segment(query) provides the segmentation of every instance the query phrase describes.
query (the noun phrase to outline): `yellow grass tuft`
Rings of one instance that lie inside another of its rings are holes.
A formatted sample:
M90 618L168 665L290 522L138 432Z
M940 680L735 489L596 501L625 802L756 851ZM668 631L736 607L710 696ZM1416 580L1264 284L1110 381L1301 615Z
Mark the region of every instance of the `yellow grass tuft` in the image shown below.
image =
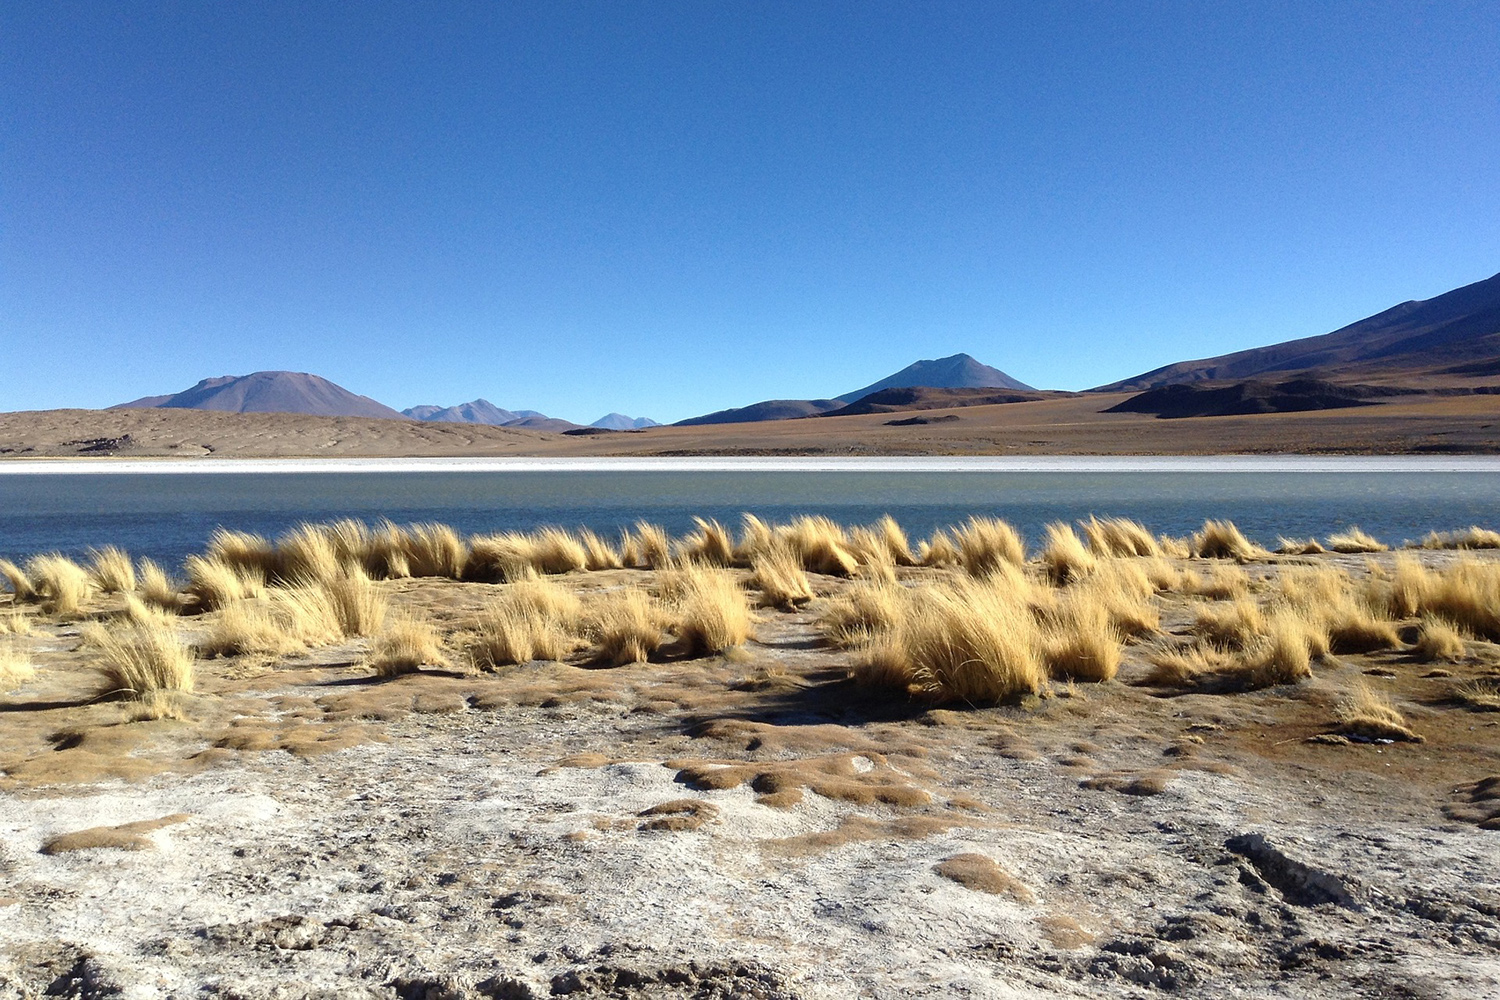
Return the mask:
M722 570L696 567L684 569L676 583L678 590L672 609L672 630L676 635L684 653L689 655L721 653L742 644L752 637L753 619L746 596L732 574Z
M331 578L316 582L306 581L304 585L319 586L327 596L340 632L347 637L374 635L380 630L388 609L389 599L359 568L349 567L343 572Z
M1368 587L1368 599L1398 618L1418 615L1441 617L1456 626L1491 641L1500 641L1500 563L1465 557L1458 562L1442 569L1427 569L1413 556L1403 553L1396 555L1394 568L1387 579L1372 578Z
M1140 523L1126 518L1108 517L1101 519L1091 515L1088 521L1080 522L1092 553L1101 556L1125 557L1129 556L1152 557L1163 555L1162 546L1156 537Z
M1467 650L1464 635L1451 624L1439 618L1430 617L1423 620L1417 639L1412 651L1416 659L1423 662L1447 661L1454 662L1462 660L1466 655Z
M96 586L104 593L113 593L134 591L136 584L135 572L129 556L121 549L115 546L106 546L102 548L90 550L90 574Z
M893 628L905 612L905 603L908 592L905 588L882 581L855 583L828 600L817 622L828 640L836 646L851 647L866 644L877 635Z
M678 542L677 555L679 561L696 563L707 566L728 567L735 563L735 542L729 531L717 521L694 516L695 529Z
M1177 590L1182 586L1183 572L1170 560L1161 556L1154 556L1139 560L1138 565L1154 590L1160 592Z
M1052 582L1060 585L1079 580L1095 571L1098 566L1098 558L1086 547L1070 525L1064 522L1054 522L1046 525L1046 543L1039 557Z
M619 552L608 542L595 532L589 529L582 529L577 534L577 540L584 550L586 557L586 569L590 571L598 571L621 568L622 564Z
M1266 551L1248 540L1232 521L1206 520L1202 528L1190 538L1189 545L1192 555L1202 558L1220 558L1244 561L1268 556Z
M29 577L19 566L9 560L0 559L0 575L6 578L17 601L26 600L34 600L36 596L35 590Z
M183 562L189 579L187 591L202 609L212 610L241 599L263 596L265 592L265 578L258 566L246 563L237 566L220 558L191 555Z
M334 579L344 570L331 532L322 525L301 524L284 534L277 541L277 563L268 579L278 579L284 581L320 581Z
M775 545L754 555L749 585L761 591L760 606L791 610L813 599L814 594L807 576L797 555L787 546Z
M1351 526L1345 531L1331 535L1326 539L1326 546L1336 553L1370 553L1387 551L1389 547L1364 531L1357 526Z
M1070 589L1067 600L1076 603L1093 602L1101 608L1112 628L1127 636L1136 636L1160 630L1160 612L1151 599L1155 589L1150 578L1143 568L1131 561L1113 560L1102 564L1094 574Z
M1500 548L1500 532L1475 526L1463 530L1444 532L1431 532L1421 540L1420 547L1426 549L1491 549Z
M626 565L648 570L665 569L672 565L670 540L664 529L657 525L638 520L633 531L622 536L622 560Z
M1178 588L1184 594L1204 597L1214 600L1236 600L1247 596L1250 589L1250 580L1244 570L1237 566L1215 564L1203 572L1193 569L1184 570L1179 577Z
M176 616L176 611L145 602L134 594L125 594L123 600L121 616L126 620L136 624L164 624Z
M587 570L589 563L589 554L585 546L569 532L557 527L545 527L529 536L531 564L536 571L543 574L554 575Z
M192 692L194 684L194 659L192 651L179 637L170 625L136 625L108 629L91 623L83 629L84 642L98 649L98 667L105 677L105 695L128 695L139 700L151 698L156 691Z
M0 635L29 635L33 630L31 619L17 610L13 609L0 614Z
M237 601L223 606L214 617L207 634L197 642L199 654L207 656L227 656L249 654L284 656L303 651L306 647L304 640L305 607L299 605L300 614L294 614L284 600ZM331 618L332 612L326 609L316 613Z
M53 553L34 557L28 561L26 568L36 594L41 599L44 611L49 614L73 614L78 612L82 604L89 596L91 584L88 572L72 560L58 554Z
M1039 691L1046 681L1046 670L1041 653L1041 633L1028 606L1013 593L980 580L963 579L946 586L925 586L909 592L894 627L876 636L861 658L857 675L866 683L895 687L941 701L991 703Z
M468 653L475 667L486 670L538 660L559 660L575 648L575 638L557 620L546 615L535 606L503 597L493 602L481 615L478 622L478 634L469 646Z
M886 548L895 563L900 566L914 566L917 560L913 554L909 539L905 531L891 515L887 514L881 517L874 527L884 540Z
M959 552L961 565L973 577L985 577L997 572L1002 564L1023 565L1026 557L1024 545L1018 532L1008 523L1002 520L975 516L953 531Z
M1069 594L1057 612L1049 616L1042 638L1043 655L1050 675L1053 679L1103 682L1112 679L1120 666L1122 635L1113 622L1109 607L1097 590L1079 590Z
M594 645L594 661L614 666L646 661L663 645L662 615L647 592L632 588L606 594L592 604L585 614L585 632Z
M366 547L361 561L369 575L377 579L408 579L412 574L405 533L396 525L388 520L382 520L374 529L368 529L365 541Z
M249 571L245 575L257 577L263 581L275 578L279 572L280 560L274 546L261 535L227 529L220 527L212 534L204 556L208 560L218 562L237 570Z
M1299 555L1322 554L1327 550L1315 537L1303 540L1278 536L1278 546L1275 551L1277 554L1290 555Z
M738 564L750 564L756 555L766 551L775 543L775 533L773 527L757 516L746 512L741 515L742 522L740 538L735 550L735 559Z
M505 583L534 578L537 574L534 542L529 536L513 532L505 532L472 537L469 542L469 552L465 568L465 579L493 583Z
M1156 652L1147 656L1151 667L1143 681L1145 685L1167 687L1196 687L1206 677L1218 675L1232 664L1231 655L1210 646L1197 644L1184 648L1180 647Z
M1224 649L1242 650L1267 629L1265 617L1258 603L1246 596L1231 601L1220 602L1199 608L1192 632L1210 644Z
M824 516L804 516L776 529L775 535L778 542L787 546L796 553L806 571L827 575L851 576L858 568L859 562L849 548L849 539L843 527Z
M15 640L0 642L0 693L14 691L33 678L36 671L28 652Z
M139 564L137 577L139 597L147 604L175 613L181 608L181 601L175 585L160 566L150 559L142 559Z
M408 573L414 577L440 577L452 579L463 579L469 553L468 546L454 528L438 523L422 523L410 526L402 534L402 552L406 558Z
M919 564L925 566L956 566L961 564L962 556L951 535L940 528L919 545L917 556Z
M1363 682L1357 682L1337 708L1338 731L1344 734L1364 737L1370 739L1386 739L1409 742L1424 742L1423 738L1409 729L1404 718L1385 696L1376 692Z
M404 614L391 616L381 631L376 634L371 643L367 661L378 676L389 677L416 672L425 666L448 667L450 662L443 651L439 635L434 627L428 622Z

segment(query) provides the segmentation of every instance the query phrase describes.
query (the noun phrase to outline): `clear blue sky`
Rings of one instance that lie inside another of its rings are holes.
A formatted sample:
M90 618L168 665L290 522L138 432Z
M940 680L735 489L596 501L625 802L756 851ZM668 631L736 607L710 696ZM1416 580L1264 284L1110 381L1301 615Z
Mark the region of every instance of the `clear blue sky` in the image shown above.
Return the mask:
M398 407L484 398L586 422L611 409L668 420L761 399L841 394L919 359L965 351L1036 386L1082 389L1170 362L1324 332L1408 298L1424 298L1500 271L1500 7L1495 3L704 2L658 3L135 3L4 2L0 21L0 410L101 405L184 388L201 377L275 368L312 371Z

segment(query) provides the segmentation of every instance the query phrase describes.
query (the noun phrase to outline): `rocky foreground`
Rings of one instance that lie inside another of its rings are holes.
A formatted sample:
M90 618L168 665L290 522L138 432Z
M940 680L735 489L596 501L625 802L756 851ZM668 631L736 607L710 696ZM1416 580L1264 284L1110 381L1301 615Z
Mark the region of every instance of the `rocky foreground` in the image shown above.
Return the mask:
M1477 695L1500 673L1500 648L1470 636L1448 660L1418 659L1407 625L1395 647L1323 657L1303 682L1235 692L1161 683L1151 658L1193 636L1208 597L1166 592L1156 596L1162 627L1127 643L1118 675L1106 683L1061 683L1003 706L936 705L849 679L860 653L827 644L818 616L848 582L814 575L819 598L795 611L762 611L752 641L726 655L595 669L581 657L479 673L455 666L378 679L366 663L367 639L341 640L291 657L231 656L199 661L197 689L164 718L146 719L132 703L92 700L97 685L79 625L114 613L108 597L70 619L22 607L36 676L0 702L0 996L289 998L792 997L1464 997L1500 995L1500 829L1500 720ZM496 587L432 579L381 582L393 603L455 629ZM1360 684L1376 689L1421 743L1339 733L1340 706ZM1384 555L1270 557L1245 565L1255 595L1294 565L1338 566L1356 579L1392 559ZM652 574L615 570L562 578L586 597ZM207 615L184 620L189 636L211 626ZM935 571L901 569L904 583Z

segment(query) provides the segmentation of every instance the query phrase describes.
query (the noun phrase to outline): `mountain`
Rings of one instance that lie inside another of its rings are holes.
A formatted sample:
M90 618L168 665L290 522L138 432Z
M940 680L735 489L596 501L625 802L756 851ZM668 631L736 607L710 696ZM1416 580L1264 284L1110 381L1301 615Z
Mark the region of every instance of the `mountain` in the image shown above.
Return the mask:
M662 426L656 421L646 417L634 418L618 413L610 413L594 421L590 427L612 430L624 430L643 429L649 427Z
M1322 380L1304 378L1275 382L1252 380L1228 383L1222 382L1176 383L1143 391L1101 412L1110 413L1150 413L1162 418L1175 418L1297 412L1374 405L1377 400L1405 395L1418 394L1416 390L1379 386L1337 384Z
M1095 391L1143 390L1168 385L1210 380L1225 381L1249 379L1259 376L1318 373L1320 378L1369 379L1394 372L1457 375L1480 375L1500 372L1500 274L1426 300L1405 302L1327 334L1280 343L1205 359L1175 363L1099 388Z
M499 426L524 417L539 415L533 411L517 412L498 407L483 398L471 402L445 407L430 405L415 406L401 411L406 416L426 422L466 423Z
M111 409L148 408L188 409L246 413L296 413L323 416L345 416L405 419L404 415L368 397L355 394L322 377L306 373L279 371L264 371L242 376L227 376L205 379L188 389L168 396L150 396L117 405Z
M813 400L767 400L744 407L727 409L679 421L672 426L683 426L770 421L812 416L840 408L840 401L831 399Z
M1036 401L1065 394L1035 391L1000 390L981 388L940 388L924 386L881 389L844 406L817 415L825 417L846 416L874 413L885 413L914 410L939 409Z
M863 388L836 397L840 402L851 403L881 389L926 386L941 388L999 388L1022 391L1033 391L1032 387L1013 378L1002 371L983 364L963 353L940 359L918 361L896 373Z

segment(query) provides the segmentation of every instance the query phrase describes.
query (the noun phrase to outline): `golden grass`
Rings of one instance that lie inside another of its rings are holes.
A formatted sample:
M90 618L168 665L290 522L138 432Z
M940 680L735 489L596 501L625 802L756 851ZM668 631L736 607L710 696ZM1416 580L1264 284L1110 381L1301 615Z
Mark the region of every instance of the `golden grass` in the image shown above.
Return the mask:
M752 637L754 620L745 594L732 574L723 570L693 566L682 570L677 583L678 590L672 606L672 629L684 653L689 655L721 653L743 644Z
M285 533L278 539L276 549L277 560L273 571L267 578L285 581L320 581L332 579L342 573L343 565L331 531L322 525L301 524Z
M950 534L939 528L926 540L919 544L917 558L920 565L932 567L960 565L963 559L958 547Z
M1143 680L1144 684L1151 686L1176 687L1195 687L1207 676L1216 676L1229 667L1232 662L1231 655L1207 645L1195 644L1190 646L1157 651L1147 657L1151 668Z
M1176 588L1183 594L1205 597L1214 600L1235 600L1248 596L1250 589L1250 579L1242 568L1231 565L1215 564L1201 572L1195 569L1184 570L1180 573Z
M1191 554L1200 558L1219 558L1245 561L1266 556L1268 552L1247 539L1236 525L1231 520L1205 520L1201 529L1192 536L1188 543Z
M791 610L812 600L814 596L809 580L798 557L788 546L775 545L755 553L749 585L761 591L759 606Z
M4 576L9 584L16 600L33 600L36 596L35 590L29 577L19 566L7 559L0 559L0 576Z
M89 572L95 585L104 593L114 593L134 591L136 584L135 571L128 554L118 547L112 545L90 550L90 563Z
M349 567L343 573L315 583L327 596L340 632L346 637L369 636L380 631L388 610L389 598L359 568Z
M33 630L31 618L13 609L0 614L0 635L29 635Z
M1423 620L1415 643L1412 650L1414 657L1423 662L1434 662L1439 661L1456 662L1462 660L1466 655L1467 649L1464 635L1451 624L1439 618L1430 617Z
M589 566L589 554L587 548L569 532L557 527L545 527L529 536L531 565L539 573L553 575L584 571Z
M34 557L28 561L26 569L36 595L40 598L45 613L65 615L77 613L91 592L91 581L88 572L72 560L58 554L54 553Z
M1326 540L1326 547L1334 552L1349 554L1382 552L1388 550L1388 546L1356 526L1351 526L1344 531L1329 536Z
M584 550L586 559L585 570L598 571L621 568L622 562L620 554L616 548L595 532L589 529L582 529L577 534L577 540Z
M1317 627L1287 608L1279 608L1266 617L1264 630L1246 650L1243 661L1226 669L1223 676L1226 686L1253 689L1296 683L1311 676L1311 660L1314 654L1325 647L1326 639Z
M237 601L223 606L216 614L207 633L196 643L199 654L207 656L227 656L249 654L284 656L303 651L306 647L300 622L282 601Z
M217 557L189 555L183 563L188 576L187 592L201 608L208 610L216 609L241 599L263 596L265 592L265 578L259 566L249 563L236 565Z
M853 647L868 643L877 635L893 628L903 615L908 592L905 588L883 581L855 583L827 601L817 622L828 641L839 647Z
M33 678L36 671L29 654L20 644L13 640L0 642L0 693L14 691Z
M1019 566L1024 564L1026 557L1024 543L1015 528L1003 520L976 516L970 518L960 527L954 529L954 537L959 553L960 563L966 572L975 577L985 577L997 572L1003 564Z
M1158 592L1177 590L1182 585L1183 573L1172 561L1161 556L1153 556L1137 560L1135 563L1150 583L1153 589Z
M378 676L391 677L415 672L424 667L448 667L450 663L443 650L440 638L432 624L409 615L391 615L382 629L372 639L367 661Z
M1130 519L1115 517L1099 518L1091 515L1088 521L1080 522L1091 550L1097 555L1120 557L1134 556L1145 557L1155 557L1163 554L1162 545L1154 535L1140 523Z
M735 560L738 565L750 564L756 555L769 549L775 542L774 527L757 516L744 511L741 516L741 527L740 538L735 549Z
M1467 557L1454 564L1441 569L1427 569L1412 555L1401 553L1396 556L1394 568L1386 578L1372 577L1367 590L1369 601L1400 618L1419 614L1443 618L1454 625L1490 641L1500 641L1500 563Z
M527 536L517 533L496 533L470 538L464 579L494 583L504 583L533 578L537 575L534 557L534 546Z
M605 594L590 605L585 614L585 633L594 645L593 661L614 666L646 661L663 646L662 614L646 591L630 588Z
M669 537L663 528L645 521L637 521L633 531L622 534L621 553L624 565L648 570L665 569L672 565L672 547Z
M1214 603L1198 609L1192 632L1210 644L1223 649L1243 650L1266 629L1266 619L1259 604L1249 597L1241 597L1230 601Z
M1041 632L1028 606L1013 593L978 580L962 579L947 585L921 587L909 593L893 627L876 635L864 652L856 672L862 682L897 688L940 701L992 703L1039 691L1048 679L1041 652Z
M573 635L556 620L545 615L535 606L513 600L496 599L479 617L477 634L468 647L468 654L475 668L487 670L538 660L560 660L577 646Z
M1109 606L1097 591L1078 590L1070 594L1057 613L1049 615L1042 634L1042 650L1049 674L1053 679L1102 682L1114 678L1120 665L1122 634L1113 621Z
M1275 553L1286 555L1300 555L1321 554L1327 551L1316 538L1302 539L1291 539L1280 535Z
M142 700L150 698L157 692L191 692L194 685L194 657L192 651L179 637L170 625L134 625L107 629L97 624L88 624L83 631L84 642L98 649L98 667L105 678L105 695L124 695Z
M887 514L881 517L873 528L883 539L887 550L895 563L900 566L911 566L916 564L916 559L913 553L909 539L905 531L891 515Z
M139 563L137 577L137 585L140 598L146 603L175 613L180 609L181 601L175 585L157 563L149 559L142 559Z
M1451 700L1471 710L1483 712L1500 712L1500 678L1486 677L1467 682L1454 687L1451 692Z
M677 543L677 557L680 562L691 562L706 566L729 567L736 562L735 543L730 532L716 520L694 516L695 529Z
M1322 620L1332 651L1340 653L1359 653L1400 647L1401 643L1394 624L1374 616L1367 606L1347 599L1325 611Z
M1095 571L1098 567L1099 561L1093 552L1086 548L1071 526L1064 522L1054 522L1047 525L1045 530L1046 540L1040 559L1050 579L1056 584L1061 585L1079 580Z
M1403 715L1394 707L1386 696L1376 692L1363 682L1357 682L1337 708L1338 731L1343 734L1367 738L1411 742L1424 742L1423 738L1409 728Z
M805 570L825 575L850 576L857 570L859 562L849 548L849 538L843 527L824 516L803 516L795 519L789 524L775 528L775 541L789 547L799 558Z
M412 525L401 532L401 552L406 557L408 575L415 577L441 577L462 580L469 554L468 546L455 530L446 525L431 522Z
M1476 526L1472 526L1466 529L1446 532L1431 532L1422 539L1420 547L1426 549L1491 549L1500 548L1500 532Z
M165 624L176 616L176 611L142 601L136 594L126 594L123 598L121 617L130 622L138 624Z
M1147 571L1133 561L1111 560L1103 563L1095 573L1069 590L1065 603L1093 603L1099 606L1112 628L1127 636L1135 636L1160 630L1160 612L1152 600L1155 588Z
M212 535L203 558L221 563L237 570L251 571L246 575L259 577L263 581L275 578L279 571L280 561L274 546L261 535L227 529L220 527Z

